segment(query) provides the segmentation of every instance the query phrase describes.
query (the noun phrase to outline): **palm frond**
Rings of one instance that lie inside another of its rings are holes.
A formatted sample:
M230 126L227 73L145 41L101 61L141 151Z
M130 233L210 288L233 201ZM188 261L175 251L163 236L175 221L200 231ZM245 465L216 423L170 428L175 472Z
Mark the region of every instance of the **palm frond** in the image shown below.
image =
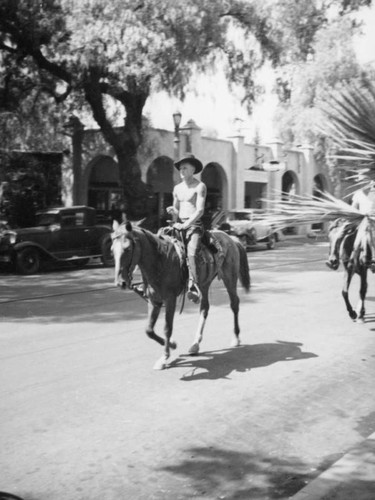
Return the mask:
M359 84L351 84L345 87L338 93L332 93L323 110L328 118L321 131L330 137L336 145L336 152L329 156L338 162L338 169L347 172L356 172L367 177L367 179L375 179L375 85L368 81L364 81Z
M279 199L266 199L262 200L268 205L268 212L257 216L258 218L266 221L273 226L277 231L291 226L301 226L332 221L338 218L342 218L356 225L360 223L366 215L344 201L339 199L328 193L319 191L318 196L308 196L294 195L285 200L281 199L286 193L278 193Z

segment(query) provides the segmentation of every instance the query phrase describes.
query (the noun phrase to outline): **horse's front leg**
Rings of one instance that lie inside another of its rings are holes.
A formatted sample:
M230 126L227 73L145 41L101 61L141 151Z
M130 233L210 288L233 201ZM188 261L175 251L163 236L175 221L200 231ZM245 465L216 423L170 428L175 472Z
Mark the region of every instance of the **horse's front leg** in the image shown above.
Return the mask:
M167 368L168 360L170 356L170 349L176 349L177 346L175 342L171 340L173 329L173 323L176 305L176 297L172 296L165 301L165 319L164 334L165 338L164 347L164 353L162 357L154 364L154 369L161 370Z
M367 267L363 267L359 273L360 277L360 300L357 309L358 319L363 321L364 320L365 312L365 299L366 297L368 284L367 283Z
M148 304L148 324L146 329L146 333L148 337L157 342L161 345L165 345L164 339L157 335L154 331L154 327L159 316L160 311L162 306L162 302L156 301L151 299Z
M353 276L354 272L351 265L350 264L345 266L344 281L343 287L342 290L342 295L348 312L351 319L355 320L357 318L357 314L353 309L350 302L349 297L349 292L348 294L350 284Z
M208 287L201 287L201 292L202 294L200 306L200 313L198 326L195 337L193 343L188 351L190 355L195 355L199 353L200 344L203 338L203 333L210 306L208 298Z

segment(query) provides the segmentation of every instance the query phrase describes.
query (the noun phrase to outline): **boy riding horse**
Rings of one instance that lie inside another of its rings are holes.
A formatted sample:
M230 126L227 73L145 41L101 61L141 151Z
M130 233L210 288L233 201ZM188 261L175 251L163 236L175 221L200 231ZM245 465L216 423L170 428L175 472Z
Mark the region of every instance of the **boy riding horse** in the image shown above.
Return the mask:
M173 204L165 210L179 221L174 224L175 228L183 232L187 248L189 275L188 298L197 304L200 300L201 294L198 284L198 253L204 231L202 220L201 220L204 213L207 189L204 183L197 180L194 176L202 171L203 167L202 162L190 153L178 161L174 165L179 170L182 181L176 185L173 191Z

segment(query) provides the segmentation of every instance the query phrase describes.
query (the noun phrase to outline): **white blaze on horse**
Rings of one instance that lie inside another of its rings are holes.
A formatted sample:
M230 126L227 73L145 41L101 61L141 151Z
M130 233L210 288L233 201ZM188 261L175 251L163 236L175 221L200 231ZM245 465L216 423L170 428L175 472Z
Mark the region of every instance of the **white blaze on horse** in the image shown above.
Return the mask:
M329 256L326 262L327 266L334 270L338 269L341 260L344 268L344 281L342 291L342 295L350 318L354 320L358 319L363 321L365 314L365 300L368 286L367 281L367 274L369 267L373 273L375 270L375 243L374 235L375 223L370 216L364 216L362 220L359 224L354 224L344 219L340 218L332 222L329 228ZM360 279L360 299L354 311L349 298L349 288L354 274L358 274Z
M176 349L176 343L171 339L177 298L185 293L187 286L188 274L185 260L181 255L178 244L174 238L166 235L156 235L147 230L139 228L129 222L120 225L114 221L112 237L113 243L112 247L115 261L115 284L120 285L125 284L128 288L132 289L132 276L136 265L140 269L144 282L145 292L148 302L148 321L146 333L149 337L164 346L164 353L154 366L155 369L164 369L167 365L170 354L170 349ZM244 289L248 292L250 285L250 275L246 252L240 242L221 231L211 231L221 249L219 258L214 256L206 246L202 245L200 251L201 262L198 279L198 284L202 294L200 306L200 318L194 341L189 350L189 354L198 354L205 324L209 309L208 291L213 280L218 276L222 279L228 293L234 317L234 340L232 345L236 346L240 344L239 334L240 330L238 321L239 307L239 298L237 292L237 283L239 279ZM165 305L165 315L164 338L156 334L154 330L162 305Z

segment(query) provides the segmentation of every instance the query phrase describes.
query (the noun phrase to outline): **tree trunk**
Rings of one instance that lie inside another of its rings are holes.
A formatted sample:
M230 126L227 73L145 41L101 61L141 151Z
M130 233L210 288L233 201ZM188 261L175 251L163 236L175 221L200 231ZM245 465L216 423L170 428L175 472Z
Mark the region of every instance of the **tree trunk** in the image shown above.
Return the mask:
M151 194L141 179L141 171L137 155L137 151L142 141L142 111L148 95L147 92L138 92L135 87L130 91L111 88L105 84L101 84L99 76L92 67L86 76L85 87L85 96L91 107L94 117L100 128L104 138L114 149L118 161L120 176L120 180L124 197L122 209L130 219L147 217L150 211L149 201ZM103 93L110 95L121 103L125 107L126 116L123 130L119 132L111 123L107 116L102 97Z
M148 216L151 209L150 203L152 196L152 194L146 185L141 179L141 171L137 155L131 153L131 148L125 147L120 151L116 151L120 175L120 180L124 197L122 210L126 213L127 217L131 219L140 219Z

